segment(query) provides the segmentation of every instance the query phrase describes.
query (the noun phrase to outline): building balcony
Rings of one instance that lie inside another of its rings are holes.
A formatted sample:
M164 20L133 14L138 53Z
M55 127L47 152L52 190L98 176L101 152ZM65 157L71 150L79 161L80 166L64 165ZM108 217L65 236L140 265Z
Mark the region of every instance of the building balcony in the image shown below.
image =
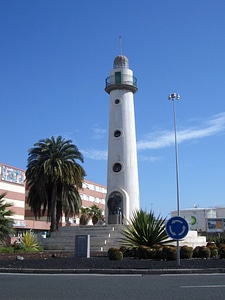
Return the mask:
M134 93L137 92L138 88L137 87L137 78L131 75L125 74L121 74L121 72L116 72L115 75L107 77L105 81L105 90L108 94L109 93L113 90L120 89L126 89L130 90Z

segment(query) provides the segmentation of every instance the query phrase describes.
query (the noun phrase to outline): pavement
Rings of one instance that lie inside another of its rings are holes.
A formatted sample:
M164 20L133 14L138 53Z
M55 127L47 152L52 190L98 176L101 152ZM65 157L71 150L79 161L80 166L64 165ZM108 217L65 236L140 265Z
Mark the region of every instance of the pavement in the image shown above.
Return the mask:
M0 273L15 273L38 274L113 274L139 274L143 275L160 274L200 274L225 273L225 259L182 259L179 264L175 261L156 260L144 259L125 258L121 261L115 261L111 260L107 257L94 257L86 258L64 257L56 257L52 255L51 257L45 257L41 259L27 259L26 257L23 259L14 258L8 259L0 259Z
M16 268L0 268L0 273L7 273L40 274L100 274L123 275L127 274L140 275L150 275L173 274L218 274L225 273L225 268L218 269L220 268L200 269L174 269L170 270L166 269L38 269Z

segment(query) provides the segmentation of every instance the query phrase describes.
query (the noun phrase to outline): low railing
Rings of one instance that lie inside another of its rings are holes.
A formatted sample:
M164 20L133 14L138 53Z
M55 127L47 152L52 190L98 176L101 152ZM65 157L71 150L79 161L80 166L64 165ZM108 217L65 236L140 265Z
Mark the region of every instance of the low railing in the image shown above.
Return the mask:
M129 85L137 87L137 78L131 75L124 74L120 74L122 75L120 76L115 75L107 77L105 81L106 87L106 88L111 85L120 84L125 85Z

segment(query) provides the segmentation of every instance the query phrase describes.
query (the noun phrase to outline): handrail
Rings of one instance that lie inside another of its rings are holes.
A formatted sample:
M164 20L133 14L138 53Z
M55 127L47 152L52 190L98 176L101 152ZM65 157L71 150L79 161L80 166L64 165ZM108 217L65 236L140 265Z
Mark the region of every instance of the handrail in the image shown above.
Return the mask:
M110 86L111 85L120 84L131 85L137 87L137 78L134 76L125 74L121 74L121 75L118 79L118 77L114 75L107 77L105 81L106 87Z

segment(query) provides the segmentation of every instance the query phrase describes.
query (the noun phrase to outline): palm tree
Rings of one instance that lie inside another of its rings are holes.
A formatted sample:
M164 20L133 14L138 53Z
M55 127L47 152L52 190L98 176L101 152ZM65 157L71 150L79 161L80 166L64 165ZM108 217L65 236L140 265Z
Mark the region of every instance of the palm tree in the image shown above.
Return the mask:
M95 204L91 206L90 209L93 215L92 217L92 221L93 225L95 225L99 222L98 221L102 220L103 216L102 213L102 209L101 209L96 205Z
M81 207L80 211L81 211L80 221L80 225L87 225L89 221L92 216L92 213L90 208L88 207Z
M79 192L78 191L76 187L72 185L68 187L68 192L67 196L62 204L62 206L58 208L57 218L57 222L59 222L61 216L61 212L64 211L65 215L65 219L68 220L70 216L71 217L75 217L76 213L78 213L82 203Z
M13 206L12 205L11 203L6 203L4 199L4 198L6 195L6 193L2 193L4 194L0 194L0 242L3 243L7 242L7 240L8 236L14 232L13 225L14 222L12 218L11 217L13 214L11 210L9 209Z
M77 146L73 145L71 140L66 140L59 136L55 139L54 137L43 139L33 145L36 146L28 151L28 163L26 173L26 182L29 190L28 197L28 203L36 218L44 215L47 210L47 219L51 222L50 231L54 231L58 230L59 221L63 210L68 217L68 214L75 214L79 209L81 201L78 189L82 188L83 179L86 174L82 166L77 163L76 160L83 162L83 156L78 150Z

